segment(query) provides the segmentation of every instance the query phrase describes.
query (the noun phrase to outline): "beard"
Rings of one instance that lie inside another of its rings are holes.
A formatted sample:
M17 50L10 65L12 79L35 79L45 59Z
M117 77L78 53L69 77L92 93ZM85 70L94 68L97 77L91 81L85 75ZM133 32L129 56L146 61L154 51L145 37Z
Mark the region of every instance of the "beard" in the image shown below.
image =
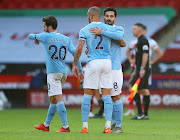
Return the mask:
M114 21L109 20L105 20L105 24L112 25L114 24Z

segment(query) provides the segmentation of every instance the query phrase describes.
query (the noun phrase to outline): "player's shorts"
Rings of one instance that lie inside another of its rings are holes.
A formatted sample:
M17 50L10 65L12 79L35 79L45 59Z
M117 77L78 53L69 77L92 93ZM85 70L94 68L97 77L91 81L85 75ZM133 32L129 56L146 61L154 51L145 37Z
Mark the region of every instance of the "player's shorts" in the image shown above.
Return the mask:
M48 73L47 76L48 94L48 96L52 96L62 94L62 88L66 80L67 76L66 74L60 73Z
M109 59L97 59L90 61L86 66L86 68L84 78L83 88L86 89L86 88L89 89L98 89L100 86L100 88L104 88L111 89L112 87L112 67L111 60Z
M123 83L123 76L122 69L118 69L116 70L112 70L112 74L113 88L111 90L111 96L115 96L120 94L122 91L121 91Z
M150 73L150 69L146 69L145 72L145 74L143 78L142 78L140 83L138 89L149 89L148 78L149 80ZM139 72L140 71L136 71L136 73L133 78L130 84L133 86L137 79L140 77Z

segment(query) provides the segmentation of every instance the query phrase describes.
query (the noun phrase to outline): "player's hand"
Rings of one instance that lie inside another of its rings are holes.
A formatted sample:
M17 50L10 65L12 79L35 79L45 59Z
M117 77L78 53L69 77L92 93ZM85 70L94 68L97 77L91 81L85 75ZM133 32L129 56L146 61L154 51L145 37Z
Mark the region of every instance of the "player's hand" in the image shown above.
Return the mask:
M40 41L36 40L33 42L37 45L39 45Z
M79 74L80 83L81 82L83 82L84 78L84 73L83 72Z
M75 77L78 77L79 73L78 71L78 67L75 65L73 65L72 72Z
M141 78L143 78L145 74L145 70L143 69L141 69L139 74Z
M86 56L88 52L88 48L86 46L85 51Z
M92 28L92 27L89 29L93 36L94 35L101 35L101 33L102 29L100 27Z

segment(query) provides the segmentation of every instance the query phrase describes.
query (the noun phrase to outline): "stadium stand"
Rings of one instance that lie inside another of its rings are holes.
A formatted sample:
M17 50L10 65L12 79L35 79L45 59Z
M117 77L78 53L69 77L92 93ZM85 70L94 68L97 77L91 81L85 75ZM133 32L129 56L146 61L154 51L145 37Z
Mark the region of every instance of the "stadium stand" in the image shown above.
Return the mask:
M120 0L122 1L110 0L103 1L97 0L87 0L89 1L83 0L74 1L72 0L65 0L67 1L57 0L52 1L50 2L52 3L48 4L47 0L36 0L36 1L35 5L34 2L35 0L25 0L27 1L21 0L1 0L0 3L0 9L34 9L61 8L86 8L92 6L106 7L110 6L119 7L148 7L155 6L159 7L164 6L171 6L175 8L178 13L179 11L180 5L180 1L178 0L153 0L149 1L139 0Z

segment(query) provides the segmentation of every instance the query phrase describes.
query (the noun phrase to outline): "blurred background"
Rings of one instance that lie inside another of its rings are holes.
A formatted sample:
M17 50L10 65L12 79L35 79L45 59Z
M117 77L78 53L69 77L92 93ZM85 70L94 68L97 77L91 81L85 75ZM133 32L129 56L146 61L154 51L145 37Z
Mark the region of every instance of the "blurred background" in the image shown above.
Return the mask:
M42 19L44 16L53 15L58 19L58 26L57 31L70 37L74 45L77 45L79 31L83 27L88 24L87 13L88 8L92 6L97 6L101 8L101 20L103 23L103 9L107 7L115 7L118 13L115 24L123 27L125 31L125 40L127 44L126 48L122 48L121 57L123 68L124 77L123 92L121 97L125 108L129 104L126 99L128 95L128 80L131 73L131 68L126 55L126 51L131 40L135 39L132 33L132 27L135 23L140 22L147 26L147 36L155 39L164 53L163 57L156 63L152 67L152 86L150 87L151 97L150 108L175 108L180 109L180 12L180 0L114 0L108 0L104 1L100 0L50 0L0 0L0 110L7 108L47 108L49 105L49 100L47 94L45 60L44 49L42 44L37 46L30 40L27 37L29 33L38 33L43 32L43 26ZM84 92L78 79L73 76L71 71L73 59L73 57L68 53L65 60L67 65L68 77L63 89L63 96L66 106L70 108L74 107L79 108L82 102ZM87 57L86 57L84 50L80 59L83 65L85 65ZM94 106L97 106L98 102L94 98Z

